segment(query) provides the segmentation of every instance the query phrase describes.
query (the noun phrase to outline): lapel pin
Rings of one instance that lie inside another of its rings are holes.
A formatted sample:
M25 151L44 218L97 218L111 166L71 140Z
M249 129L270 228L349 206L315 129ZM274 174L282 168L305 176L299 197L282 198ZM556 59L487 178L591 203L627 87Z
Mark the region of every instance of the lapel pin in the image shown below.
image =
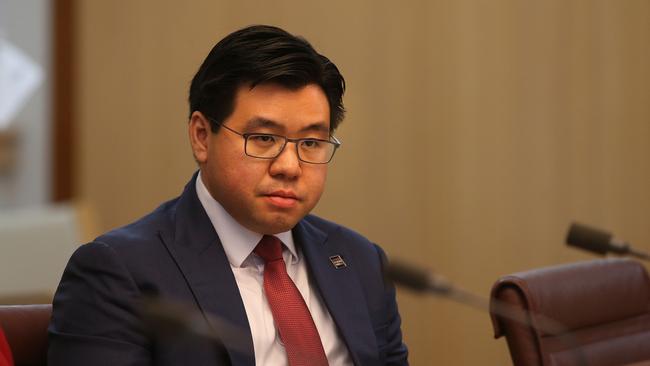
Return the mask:
M340 255L333 255L335 256L330 256L329 258L333 266L337 269L343 268L347 267L347 265Z

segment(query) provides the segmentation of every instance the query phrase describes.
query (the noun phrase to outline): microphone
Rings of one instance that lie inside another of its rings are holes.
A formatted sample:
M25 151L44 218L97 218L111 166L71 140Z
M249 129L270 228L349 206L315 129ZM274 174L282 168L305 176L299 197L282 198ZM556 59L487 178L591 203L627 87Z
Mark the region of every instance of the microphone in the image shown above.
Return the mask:
M434 274L424 269L398 262L390 262L385 268L384 274L386 278L417 292L431 292L437 294L446 295L454 291L453 287L448 280L440 276Z
M626 241L614 237L611 233L585 225L576 223L572 223L569 229L566 239L566 244L574 247L593 252L600 255L605 255L608 253L613 253L619 255L628 255L645 260L650 260L650 254L633 249Z
M565 326L559 322L542 314L525 310L495 299L491 301L455 286L448 280L425 269L416 267L402 262L391 261L384 266L384 275L387 280L403 286L415 292L426 293L443 296L461 304L494 314L501 317L509 319L531 328L536 329L545 333L557 336L559 341L574 349L577 365L588 366L584 353L580 351L579 343L572 332ZM532 320L533 315L537 321L535 325Z
M173 342L185 340L189 338L200 339L212 343L215 348L215 360L218 365L230 365L231 361L228 352L225 347L224 340L226 340L230 350L241 353L245 353L249 351L246 335L243 329L220 317L200 312L186 304L163 299L153 294L148 294L141 299L139 310L145 329L155 339L167 342Z
M384 275L388 280L418 293L428 293L445 297L465 305L484 311L488 311L492 310L495 314L521 323L527 326L535 326L529 322L526 311L495 300L491 303L486 299L457 287L445 278L439 275L434 274L426 269L420 268L402 262L392 261L385 266ZM547 329L550 333L564 333L566 328L551 320L551 330Z
M421 293L428 293L445 297L460 303L483 311L492 312L497 315L516 321L527 326L536 327L529 319L527 311L521 309L494 299L491 301L455 286L445 278L439 275L434 274L425 269L416 267L405 263L391 261L385 267L384 275L390 281L403 286L413 291ZM541 314L534 314L540 322L544 331L553 334L562 334L568 332L567 328L556 321Z

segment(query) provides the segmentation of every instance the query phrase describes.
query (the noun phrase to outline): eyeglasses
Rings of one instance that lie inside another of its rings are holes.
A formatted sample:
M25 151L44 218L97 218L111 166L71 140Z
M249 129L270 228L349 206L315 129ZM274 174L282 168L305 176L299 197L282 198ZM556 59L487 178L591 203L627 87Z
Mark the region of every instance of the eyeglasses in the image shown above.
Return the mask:
M209 117L206 117L212 122L244 138L244 150L246 155L251 157L263 159L272 159L276 158L281 154L288 142L295 143L298 159L303 162L313 164L326 164L330 162L341 143L336 137L330 136L331 140L327 140L312 138L301 138L295 139L280 135L260 133L241 133Z

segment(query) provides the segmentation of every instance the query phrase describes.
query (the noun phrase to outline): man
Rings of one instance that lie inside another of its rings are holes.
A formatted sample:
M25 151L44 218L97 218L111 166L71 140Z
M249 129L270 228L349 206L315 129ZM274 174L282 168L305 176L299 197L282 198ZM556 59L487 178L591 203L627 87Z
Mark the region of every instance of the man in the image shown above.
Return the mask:
M200 167L179 198L166 203L139 221L108 233L79 248L71 258L55 296L50 333L49 365L216 365L218 360L235 365L407 365L407 350L403 343L394 290L382 280L384 255L380 248L348 229L309 214L323 193L328 165L340 143L332 134L343 117L344 79L331 61L316 52L305 40L272 26L251 26L228 35L213 48L195 76L190 87L189 139L195 159ZM181 337L161 342L146 331L139 307L144 294L154 294L166 301L183 302L202 313L223 344L220 348L210 344L206 339Z

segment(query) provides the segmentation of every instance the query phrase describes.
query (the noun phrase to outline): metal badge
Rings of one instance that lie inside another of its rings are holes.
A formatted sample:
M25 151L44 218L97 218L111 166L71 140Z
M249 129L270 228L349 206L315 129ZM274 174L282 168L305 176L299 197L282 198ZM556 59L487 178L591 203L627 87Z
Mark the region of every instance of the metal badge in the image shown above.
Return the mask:
M335 255L328 258L330 259L330 260L333 265L336 269L344 268L348 266L347 265L340 255Z

